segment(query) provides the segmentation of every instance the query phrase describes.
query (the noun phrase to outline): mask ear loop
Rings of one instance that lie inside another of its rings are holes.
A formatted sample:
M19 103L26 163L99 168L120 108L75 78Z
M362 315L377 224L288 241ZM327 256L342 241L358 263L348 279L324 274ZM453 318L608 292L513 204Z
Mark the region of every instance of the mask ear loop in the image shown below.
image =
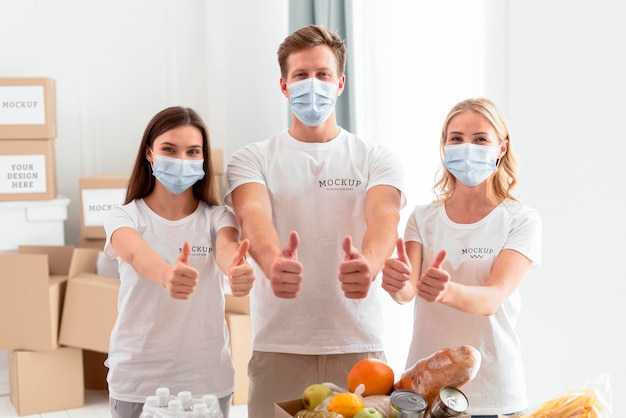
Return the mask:
M152 173L154 173L154 165L156 162L156 158L154 152L153 154L152 148L149 147L148 149L153 158L153 159L155 161L151 162L148 160L146 161L148 162L151 169Z
M506 150L505 153L501 158L497 158L495 163L496 167L497 168L498 168L502 157L506 154ZM502 145L506 140L507 142L506 138L505 140L501 140L500 144L499 145L499 146L503 146Z

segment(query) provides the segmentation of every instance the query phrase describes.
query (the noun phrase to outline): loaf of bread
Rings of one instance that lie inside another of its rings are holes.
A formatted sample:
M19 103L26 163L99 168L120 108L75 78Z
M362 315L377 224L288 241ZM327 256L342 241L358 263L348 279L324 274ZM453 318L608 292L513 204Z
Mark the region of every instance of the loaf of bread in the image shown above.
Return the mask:
M394 385L395 390L402 389L414 391L424 396L430 405L434 402L441 388L445 386L452 386L458 388L473 379L479 370L481 362L481 354L477 349L469 345L464 345L457 348L447 348L440 350L425 358L419 360L402 374L400 378Z

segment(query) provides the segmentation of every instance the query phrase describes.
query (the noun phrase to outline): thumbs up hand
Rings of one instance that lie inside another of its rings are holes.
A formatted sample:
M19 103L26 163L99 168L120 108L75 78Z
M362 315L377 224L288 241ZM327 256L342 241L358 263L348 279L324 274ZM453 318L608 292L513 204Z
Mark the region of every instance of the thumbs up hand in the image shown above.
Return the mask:
M297 249L299 245L299 236L295 231L291 231L289 239L289 242L279 254L275 258L270 268L269 278L274 293L277 297L291 299L295 298L300 289L300 284L302 280L303 265L297 260Z
M397 258L391 258L387 259L382 270L382 288L391 294L394 294L401 291L409 280L412 269L411 264L406 253L406 249L402 238L398 238L396 244L397 252Z
M192 267L189 266L189 257L191 250L190 244L186 241L184 244L180 254L176 261L167 272L163 282L163 286L168 289L171 296L176 299L189 299L190 295L193 293L198 282L198 271Z
M231 289L233 296L244 296L249 294L255 279L254 271L251 265L247 263L245 255L248 251L249 245L249 240L245 239L240 243L236 253L231 262L228 274L229 285Z
M447 254L445 250L440 250L431 266L426 269L420 278L417 287L418 295L429 302L436 302L440 301L448 287L450 279L449 273L441 268Z
M352 237L346 236L342 243L342 248L344 252L344 261L339 266L339 274L338 278L341 284L341 288L347 298L356 299L366 298L371 284L375 278L372 273L369 262L358 250L352 243Z

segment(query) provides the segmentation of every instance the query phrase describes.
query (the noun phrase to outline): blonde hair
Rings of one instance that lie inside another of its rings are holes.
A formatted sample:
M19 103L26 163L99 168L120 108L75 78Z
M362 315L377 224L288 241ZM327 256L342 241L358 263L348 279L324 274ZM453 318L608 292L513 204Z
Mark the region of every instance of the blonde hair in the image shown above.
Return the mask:
M449 123L454 116L466 112L475 112L486 118L493 127L501 144L506 142L507 150L498 162L497 169L494 175L490 178L491 190L495 197L501 200L506 198L519 201L513 194L514 188L517 183L516 160L512 152L510 138L510 133L508 123L502 111L489 99L481 97L463 100L454 106L449 112L444 122L440 142L440 157L443 164L444 151ZM438 201L446 201L454 192L456 185L456 178L446 169L442 167L440 176L433 188Z

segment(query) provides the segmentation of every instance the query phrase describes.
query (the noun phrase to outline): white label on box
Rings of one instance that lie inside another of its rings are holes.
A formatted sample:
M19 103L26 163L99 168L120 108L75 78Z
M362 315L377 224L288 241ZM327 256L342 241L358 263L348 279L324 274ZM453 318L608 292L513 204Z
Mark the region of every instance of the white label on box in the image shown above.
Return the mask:
M46 123L45 107L44 90L44 86L0 86L0 125L41 125Z
M44 193L47 191L46 162L46 158L45 154L37 155L0 155L0 193L6 194L21 193Z
M105 217L109 210L114 207L123 204L126 193L126 188L112 188L108 189L84 189L81 191L83 218L84 226L103 226Z

